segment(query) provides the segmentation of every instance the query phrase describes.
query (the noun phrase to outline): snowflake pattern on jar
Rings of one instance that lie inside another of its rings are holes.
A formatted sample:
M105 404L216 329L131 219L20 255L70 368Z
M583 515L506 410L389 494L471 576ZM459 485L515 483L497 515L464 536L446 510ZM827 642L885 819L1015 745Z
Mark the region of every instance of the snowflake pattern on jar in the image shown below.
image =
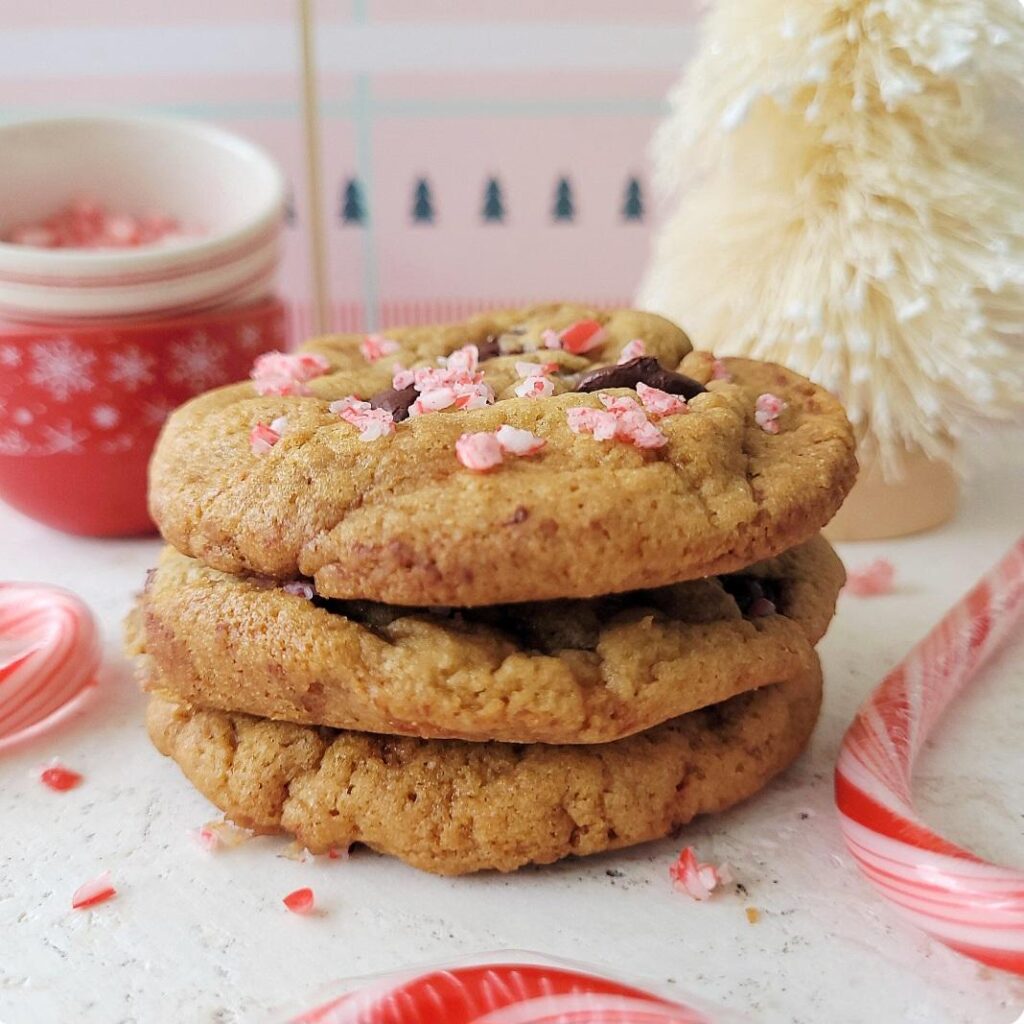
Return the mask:
M233 319L189 331L143 331L120 339L115 332L71 337L44 327L0 333L0 457L62 456L94 451L113 456L150 449L166 419L176 407L201 392L245 377L255 355L274 348L286 348L284 310L276 305L245 321Z

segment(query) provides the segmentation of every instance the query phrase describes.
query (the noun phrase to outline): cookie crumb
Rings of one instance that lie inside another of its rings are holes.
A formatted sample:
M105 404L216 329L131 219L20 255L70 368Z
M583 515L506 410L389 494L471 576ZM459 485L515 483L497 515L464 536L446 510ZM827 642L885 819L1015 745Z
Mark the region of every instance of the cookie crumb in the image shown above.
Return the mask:
M759 922L761 915L759 910L755 907L750 906L750 907L745 908L745 912L748 922L752 925L756 924Z

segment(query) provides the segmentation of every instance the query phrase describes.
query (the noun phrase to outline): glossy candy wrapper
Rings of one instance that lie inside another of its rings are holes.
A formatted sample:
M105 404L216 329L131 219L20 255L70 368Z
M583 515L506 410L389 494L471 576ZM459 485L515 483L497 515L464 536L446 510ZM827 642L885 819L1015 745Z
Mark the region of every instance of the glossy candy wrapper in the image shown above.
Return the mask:
M339 984L340 993L288 1018L290 1024L507 1024L743 1024L743 1019L676 991L653 991L649 983L637 983L608 975L599 969L519 951L504 951L401 972L366 977Z
M910 779L918 752L951 701L969 684L986 658L1019 626L1024 608L1024 542L1023 538L940 622L885 679L861 709L845 737L836 769L836 798L843 835L855 859L869 880L913 923L956 950L992 966L1024 975L1024 871L986 862L931 830L914 810Z

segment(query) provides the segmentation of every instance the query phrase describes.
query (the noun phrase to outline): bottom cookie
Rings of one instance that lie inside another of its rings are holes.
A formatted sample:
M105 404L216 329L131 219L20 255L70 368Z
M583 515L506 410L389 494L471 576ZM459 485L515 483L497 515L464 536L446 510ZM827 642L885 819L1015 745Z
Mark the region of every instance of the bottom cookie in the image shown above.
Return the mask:
M619 741L588 746L556 746L413 739L295 725L239 714L201 710L157 696L151 699L146 719L155 746L177 762L192 783L237 824L262 832L288 832L314 853L359 843L433 873L453 875L488 869L510 871L529 863L549 863L569 855L592 854L664 837L699 814L724 810L757 792L803 751L817 718L821 697L821 673L818 665L795 679L749 692Z

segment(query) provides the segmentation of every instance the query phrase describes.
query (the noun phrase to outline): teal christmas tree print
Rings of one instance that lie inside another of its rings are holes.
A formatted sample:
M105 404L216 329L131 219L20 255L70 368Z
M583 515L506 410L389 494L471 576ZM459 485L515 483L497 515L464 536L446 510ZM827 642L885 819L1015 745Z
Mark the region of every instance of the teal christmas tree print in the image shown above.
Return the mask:
M503 222L505 218L505 211L500 184L496 178L492 177L486 182L482 215L484 222Z
M574 221L575 213L571 186L568 178L562 177L558 181L556 188L553 216L554 221Z
M622 211L623 218L628 221L642 221L644 216L644 207L641 186L639 180L635 177L630 177L627 183Z
M433 223L435 219L435 213L430 188L426 179L419 178L415 186L412 216L414 221L420 223Z
M366 212L361 187L357 179L349 179L344 187L341 205L340 218L344 224L364 224L366 220Z

